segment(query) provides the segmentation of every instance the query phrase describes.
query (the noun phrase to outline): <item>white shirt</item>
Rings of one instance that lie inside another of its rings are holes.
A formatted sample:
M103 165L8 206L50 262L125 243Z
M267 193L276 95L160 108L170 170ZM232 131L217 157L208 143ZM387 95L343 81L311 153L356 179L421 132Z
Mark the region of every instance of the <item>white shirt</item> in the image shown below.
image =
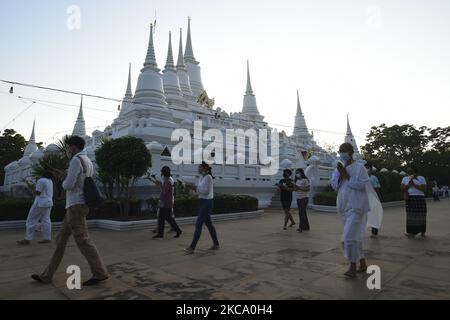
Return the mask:
M425 194L424 192L413 187L411 187L407 190L408 194L408 195L415 196L425 196ZM418 176L413 180L415 184L419 186L422 185L426 185L426 181L424 177L422 176ZM402 185L406 185L410 182L411 178L408 176L407 176L402 179Z
M211 175L207 175L205 176L201 176L198 183L197 188L197 193L199 198L202 199L213 199L214 197L213 184L213 179Z
M85 204L84 193L83 189L84 185L84 181L85 177L91 177L93 174L93 164L84 152L80 152L72 158L70 162L67 176L63 182L62 186L66 191L66 209L75 205ZM80 158L82 158L86 171L85 173L81 164Z
M300 179L294 184L299 187L306 188L310 187L310 184L308 179ZM302 199L307 198L309 197L309 193L308 191L304 192L306 191L297 190L299 191L295 191L296 200L297 199Z
M45 208L52 207L53 205L53 184L52 180L51 180L47 178L41 178L37 181L36 186L36 191L41 193L38 195L36 195L35 202L37 207L41 207Z
M339 182L340 175L337 169L333 172L331 183L332 187L338 192L337 201L338 214L344 214L347 212L356 211L361 213L365 213L370 211L369 199L366 190L366 184L369 183L369 177L367 171L363 165L355 162L345 168L351 180L342 180Z

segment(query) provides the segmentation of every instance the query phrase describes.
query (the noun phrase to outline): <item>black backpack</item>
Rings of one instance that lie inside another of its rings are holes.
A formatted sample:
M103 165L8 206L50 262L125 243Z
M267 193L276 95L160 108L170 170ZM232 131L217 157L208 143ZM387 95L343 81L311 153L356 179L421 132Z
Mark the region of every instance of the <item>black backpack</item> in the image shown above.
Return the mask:
M93 178L91 177L85 177L83 188L84 197L86 205L90 207L95 207L100 205L105 200L103 200ZM84 172L86 172L85 164L84 163L81 157L78 157L81 163Z

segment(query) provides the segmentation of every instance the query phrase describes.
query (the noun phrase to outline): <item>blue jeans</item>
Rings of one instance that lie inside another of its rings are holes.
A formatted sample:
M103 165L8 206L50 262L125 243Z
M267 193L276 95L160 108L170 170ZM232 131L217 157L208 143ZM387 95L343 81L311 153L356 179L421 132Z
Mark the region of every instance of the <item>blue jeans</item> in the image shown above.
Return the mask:
M213 241L214 245L218 246L219 242L217 236L216 230L212 223L211 218L211 214L213 207L213 199L198 199L198 217L196 222L196 226L192 242L190 246L191 248L195 249L201 235L203 224L206 225Z

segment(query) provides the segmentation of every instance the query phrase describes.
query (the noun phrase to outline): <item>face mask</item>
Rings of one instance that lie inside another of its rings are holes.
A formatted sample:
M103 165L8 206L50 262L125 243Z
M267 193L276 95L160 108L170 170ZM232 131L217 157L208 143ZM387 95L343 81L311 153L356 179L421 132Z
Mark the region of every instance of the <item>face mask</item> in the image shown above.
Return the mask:
M343 153L340 153L340 159L345 162L346 162L350 161L351 157L350 156L347 152Z

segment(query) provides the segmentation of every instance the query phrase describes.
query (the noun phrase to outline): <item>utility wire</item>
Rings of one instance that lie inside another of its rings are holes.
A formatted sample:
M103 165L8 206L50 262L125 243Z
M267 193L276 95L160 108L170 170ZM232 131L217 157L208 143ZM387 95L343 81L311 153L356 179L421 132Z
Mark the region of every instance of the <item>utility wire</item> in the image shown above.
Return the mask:
M111 101L119 103L123 102L123 100L104 96L96 95L85 93L54 88L36 85L31 84L27 84L13 81L5 80L0 79L0 82L2 82L13 85L17 85L27 87L58 92L80 96L90 97L105 100ZM264 124L266 123L270 125L275 126L289 128L294 128L294 126L261 121L254 121L245 119L237 118L230 118L228 119L254 123L260 123ZM342 135L346 135L346 133L326 130L309 128L310 131ZM75 105L64 104L62 103L45 100L34 99L34 101L38 101L62 105L75 106ZM104 109L92 108L86 107L86 109L94 110L103 112L116 113L115 111L106 110ZM144 103L135 102L127 102L133 105L152 106ZM211 116L211 114L206 112L198 112L204 115ZM354 136L358 138L365 140L365 138L358 136ZM177 109L170 106L167 107L171 109Z

